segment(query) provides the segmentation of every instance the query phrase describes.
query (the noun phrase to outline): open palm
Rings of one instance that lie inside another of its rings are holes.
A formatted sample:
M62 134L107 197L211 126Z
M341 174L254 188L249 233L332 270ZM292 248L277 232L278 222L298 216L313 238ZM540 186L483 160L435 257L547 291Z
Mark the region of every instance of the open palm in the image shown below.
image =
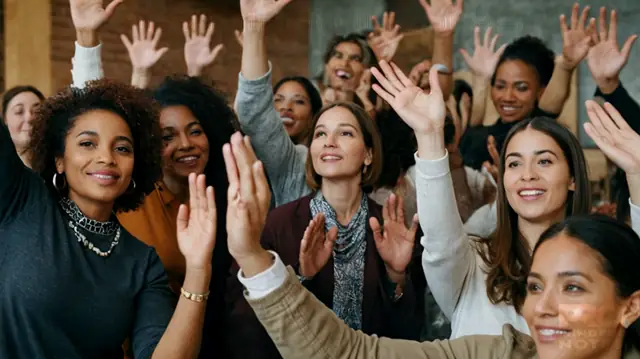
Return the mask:
M492 27L490 27L485 31L484 40L482 43L480 39L480 29L477 25L474 29L474 36L475 48L472 56L464 49L460 49L460 52L463 57L465 62L474 75L480 76L487 79L491 78L493 75L500 57L506 48L506 44L502 45L497 51L495 49L499 35L497 34L491 38Z
M335 242L337 238L337 227L333 227L327 232L325 232L325 216L321 213L315 216L310 222L304 233L300 248L299 259L299 274L305 277L314 277L327 263L332 255Z
M403 199L393 194L386 200L383 210L383 216L384 224L382 227L375 217L370 218L370 225L372 229L377 250L387 267L396 273L404 273L412 258L418 224L417 213L413 218L411 227L407 228L405 224Z
M257 159L253 150L249 137L243 137L239 132L232 136L230 143L223 146L223 153L229 184L227 196L228 205L226 222L229 252L238 262L258 252L263 251L260 242L261 233L264 227L270 204L271 194L267 180L262 166Z
M181 205L179 211L177 219L177 239L180 251L184 255L187 267L200 269L204 269L211 265L212 254L215 244L216 236L217 214L214 196L214 192L212 187L206 188L205 175L196 176L193 172L189 177L189 206Z
M431 5L425 0L420 0L420 3L423 7L426 13L430 23L433 29L436 33L447 34L453 33L457 24L461 17L463 12L463 0L457 0L455 5L451 0L431 0Z
M640 136L629 126L624 118L620 114L611 104L607 103L602 107L594 101L590 100L586 102L587 113L591 122L584 125L586 132L589 136L610 160L627 173L633 175L640 174Z
M289 3L294 0L241 0L240 3L243 20L248 21L263 22L265 23L269 21L274 17Z
M380 97L387 101L403 120L417 133L429 133L440 130L444 127L444 121L446 112L443 97L438 78L438 66L433 66L430 71L429 78L431 89L430 95L426 93L412 82L395 64L381 61L380 66L384 75L376 68L372 68L372 73L381 85L374 84L373 88Z
M568 67L575 68L586 56L591 46L592 37L595 31L595 20L590 21L587 27L587 20L590 7L586 6L583 10L582 15L578 19L579 9L579 5L575 4L572 9L571 22L571 28L567 27L565 15L561 15L560 20L563 42L563 56L565 63Z
M129 40L127 36L122 33L121 39L128 51L132 66L135 69L147 70L154 66L159 60L168 50L167 48L156 49L162 34L162 28L156 28L152 21L147 27L144 21L140 21L139 25L133 25L132 30L132 40Z
M102 26L113 14L117 6L121 4L123 0L112 0L107 7L103 7L103 0L70 0L70 7L72 19L75 28L79 30L96 30Z
M185 61L187 65L189 75L194 76L200 75L202 69L212 64L223 49L223 44L218 44L212 50L210 46L215 29L215 25L212 21L207 25L207 16L201 15L199 21L197 16L193 15L190 30L188 22L183 22L183 31L185 38L185 44L184 51Z
M608 31L606 21L606 8L600 9L599 25L600 29L598 34L594 36L596 43L589 51L587 57L587 64L593 76L596 81L616 78L629 59L631 49L637 38L637 35L631 35L624 43L621 50L617 40L617 14L615 10L611 11L611 18Z

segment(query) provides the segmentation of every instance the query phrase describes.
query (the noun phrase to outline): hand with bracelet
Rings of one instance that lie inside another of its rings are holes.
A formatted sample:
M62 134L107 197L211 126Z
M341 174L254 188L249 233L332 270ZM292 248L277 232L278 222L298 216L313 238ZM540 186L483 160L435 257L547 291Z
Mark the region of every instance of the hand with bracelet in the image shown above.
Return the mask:
M196 175L192 173L189 177L189 206L181 204L177 218L177 240L180 251L185 258L186 266L186 273L182 291L182 296L194 302L201 302L207 299L209 295L208 288L211 276L213 250L215 246L217 214L213 187L206 188L204 175Z

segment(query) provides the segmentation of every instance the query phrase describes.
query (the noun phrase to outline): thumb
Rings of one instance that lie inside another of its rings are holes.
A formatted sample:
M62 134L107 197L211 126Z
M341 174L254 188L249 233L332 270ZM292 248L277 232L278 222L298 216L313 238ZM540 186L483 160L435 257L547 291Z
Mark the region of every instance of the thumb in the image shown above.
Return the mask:
M126 35L122 34L120 35L121 41L122 41L124 45L127 49L129 51L131 50L132 44Z
M470 56L466 49L462 48L460 50L459 48L459 53L462 55L464 60L467 65L472 61Z
M179 208L178 214L177 217L177 228L178 232L186 230L188 226L189 215L189 211L188 206L184 205L186 204L181 204Z
M168 50L169 50L168 47L165 47L158 50L158 59L162 57L164 55L165 55Z
M334 227L330 228L326 235L326 238L327 242L330 242L332 246L334 244L337 239L338 229L335 225Z
M114 0L105 8L105 12L107 16L107 17L111 17L115 11L115 9L125 0Z
M369 218L369 223L373 233L374 237L374 242L379 243L383 241L384 239L383 233L383 229L379 222L377 218L373 217Z
M625 59L626 61L629 57L630 53L632 47L636 40L637 40L638 36L638 35L633 34L635 35L630 36L625 42L622 48L621 52Z
M222 44L218 44L211 52L209 58L212 63L215 59L224 48L224 45Z
M413 216L410 229L410 233L413 240L415 240L415 236L417 232L419 225L419 217L417 213Z
M439 67L437 66L432 66L429 72L429 82L431 89L431 94L436 94L442 96L442 91L440 86L439 75Z

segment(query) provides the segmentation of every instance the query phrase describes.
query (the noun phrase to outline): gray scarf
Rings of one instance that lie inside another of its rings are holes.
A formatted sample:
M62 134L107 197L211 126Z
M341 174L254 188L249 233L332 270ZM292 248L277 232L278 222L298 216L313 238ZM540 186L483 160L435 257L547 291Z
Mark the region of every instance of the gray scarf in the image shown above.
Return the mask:
M325 217L325 227L327 231L334 226L338 228L338 233L333 252L334 267L333 312L353 329L358 330L362 328L362 311L364 276L368 206L367 196L363 193L360 207L346 227L338 222L335 211L325 199L319 190L309 204L313 218L319 213L323 213Z

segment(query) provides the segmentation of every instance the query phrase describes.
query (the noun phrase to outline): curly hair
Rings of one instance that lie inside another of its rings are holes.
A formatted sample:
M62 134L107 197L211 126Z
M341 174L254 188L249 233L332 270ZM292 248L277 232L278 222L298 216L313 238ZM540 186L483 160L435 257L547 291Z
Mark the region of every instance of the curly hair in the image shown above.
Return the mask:
M546 87L550 81L555 65L555 55L553 51L547 47L542 39L528 35L516 39L507 46L504 51L499 60L491 80L492 86L495 82L497 70L504 62L511 60L520 60L533 68L536 72L541 87Z
M161 173L161 161L160 154L162 147L158 110L153 101L141 91L127 85L105 80L89 81L84 89L68 88L44 101L37 111L29 148L32 152L32 167L45 181L53 193L63 196L67 195L66 190L60 194L54 187L51 180L56 171L56 159L64 155L66 137L78 117L94 110L105 110L116 114L125 120L131 131L134 143L134 167L132 177L136 184L134 188L117 198L114 204L114 212L129 211L137 209L147 194L151 193Z
M213 84L209 85L199 78L182 75L175 75L164 78L164 80L153 93L154 98L162 108L174 106L186 106L200 123L209 143L209 159L204 171L207 179L207 184L216 187L216 193L226 193L228 182L225 170L224 159L222 155L222 148L225 143L229 142L230 138L236 131L240 131L240 126L235 113L228 103L224 95L215 88Z

